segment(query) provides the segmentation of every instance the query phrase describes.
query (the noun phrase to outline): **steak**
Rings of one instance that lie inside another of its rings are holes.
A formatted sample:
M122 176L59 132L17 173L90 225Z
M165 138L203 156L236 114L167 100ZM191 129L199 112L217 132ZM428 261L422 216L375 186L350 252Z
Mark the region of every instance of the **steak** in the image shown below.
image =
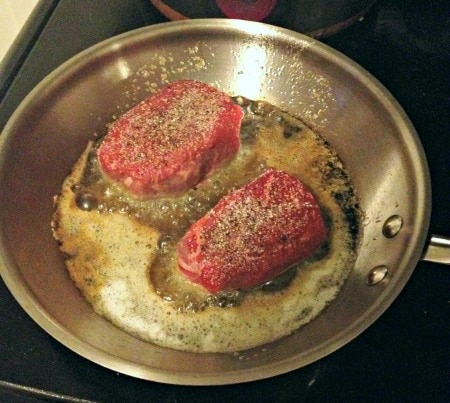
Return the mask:
M309 257L325 241L328 231L321 214L320 208L315 198L302 183L290 174L272 169L268 169L258 178L234 192L222 198L216 206L203 217L192 225L177 245L178 255L178 264L183 274L192 281L198 283L212 293L224 290L247 288L264 283L276 277L292 265Z
M233 103L228 95L204 83L191 80L181 80L168 85L156 94L146 99L131 109L112 125L98 150L98 160L103 171L107 176L123 185L135 196L139 198L166 196L180 193L195 185L216 168L236 155L240 145L239 132L243 113L240 107Z

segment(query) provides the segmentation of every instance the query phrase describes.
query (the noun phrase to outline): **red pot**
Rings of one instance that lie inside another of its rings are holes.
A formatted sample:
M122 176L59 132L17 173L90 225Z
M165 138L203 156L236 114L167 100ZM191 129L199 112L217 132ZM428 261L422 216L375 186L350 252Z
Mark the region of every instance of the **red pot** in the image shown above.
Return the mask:
M192 18L227 18L260 21L290 29L316 37L328 36L346 27L360 19L377 0L182 0L150 0L155 7L170 20L178 20Z

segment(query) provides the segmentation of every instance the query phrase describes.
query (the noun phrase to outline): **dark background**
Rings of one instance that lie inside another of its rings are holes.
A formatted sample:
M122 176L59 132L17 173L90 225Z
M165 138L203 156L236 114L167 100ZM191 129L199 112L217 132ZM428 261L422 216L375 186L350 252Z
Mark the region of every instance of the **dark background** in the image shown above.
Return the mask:
M245 384L213 387L172 386L131 378L101 367L77 355L46 334L25 314L0 280L0 401L12 402L62 401L216 402L450 402L450 365L449 342L450 272L448 267L421 261L402 293L382 317L359 337L336 352L311 365L277 377ZM449 43L449 1L380 0L365 18L343 31L323 41L356 61L383 83L404 108L417 130L429 161L433 190L433 207L429 234L450 235L450 206ZM42 1L0 69L0 129L4 125L18 104L42 78L63 62L80 51L106 38L140 27L166 20L145 0L70 0Z

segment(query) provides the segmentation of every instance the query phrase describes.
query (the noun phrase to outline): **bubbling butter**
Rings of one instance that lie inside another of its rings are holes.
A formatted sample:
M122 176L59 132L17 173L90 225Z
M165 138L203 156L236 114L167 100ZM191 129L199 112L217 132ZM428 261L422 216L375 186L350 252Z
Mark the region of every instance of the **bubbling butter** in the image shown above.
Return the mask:
M241 148L235 159L183 194L177 196L137 201L101 174L96 157L96 144L90 144L64 182L61 193L57 200L52 226L54 235L66 256L66 264L72 279L96 312L127 332L141 339L166 347L194 352L235 352L271 342L293 332L316 317L337 295L354 264L358 247L359 215L357 201L350 179L342 163L326 141L300 120L263 101L253 101L236 96L233 100L244 109L245 115L241 127ZM237 290L211 295L201 287L188 281L179 271L176 262L176 244L191 224L200 218L217 203L220 198L256 178L268 167L289 172L308 186L318 201L329 228L329 240L311 258L289 269L277 279L249 290Z

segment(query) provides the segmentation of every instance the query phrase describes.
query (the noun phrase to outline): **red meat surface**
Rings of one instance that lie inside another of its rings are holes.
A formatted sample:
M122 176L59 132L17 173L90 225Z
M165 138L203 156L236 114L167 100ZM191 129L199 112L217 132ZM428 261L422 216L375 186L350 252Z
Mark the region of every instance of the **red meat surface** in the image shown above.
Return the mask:
M290 266L307 258L325 241L328 232L315 197L310 192L299 180L285 172L269 169L259 177L235 192L222 198L212 210L191 226L178 245L178 264L182 272L192 281L200 284L210 292L214 293L222 290L243 289L258 285L275 278Z
M239 135L240 125L243 115L241 108L233 103L228 95L204 83L190 80L182 80L170 84L153 96L149 97L127 112L113 124L98 150L98 159L103 172L112 179L121 183L134 195L141 198L173 195L186 190L195 185L213 170L237 154L240 144Z

